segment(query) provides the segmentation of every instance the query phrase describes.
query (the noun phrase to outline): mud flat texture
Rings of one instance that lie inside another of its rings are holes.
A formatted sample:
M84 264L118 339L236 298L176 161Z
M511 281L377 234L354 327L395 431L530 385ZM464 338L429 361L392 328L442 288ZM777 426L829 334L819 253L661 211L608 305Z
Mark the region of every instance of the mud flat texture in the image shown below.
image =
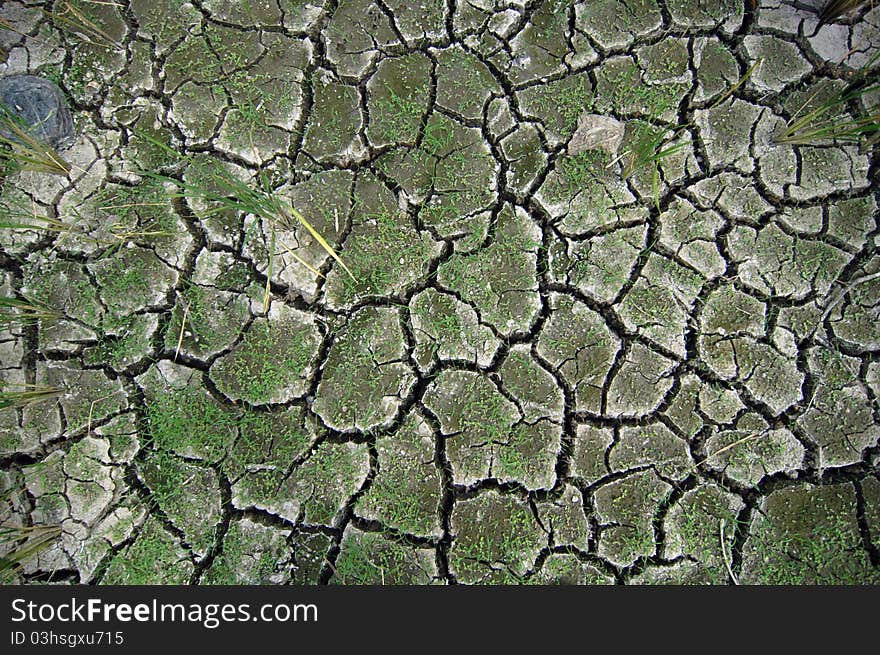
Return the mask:
M297 584L749 584L880 583L880 289L878 149L832 138L794 144L779 139L787 124L833 98L870 64L880 47L880 9L865 9L818 26L819 1L644 0L534 1L242 0L5 2L0 7L0 75L33 74L58 83L72 111L77 139L62 155L71 165L69 176L10 170L2 181L1 210L25 226L0 228L0 296L41 302L52 314L28 321L13 307L0 333L0 487L7 524L60 526L60 536L12 575L20 583ZM282 222L176 194L181 188L150 173L200 186L218 170L291 202L347 264L350 276L299 221ZM876 109L880 94L872 91L837 107L846 119ZM37 388L55 394L38 402L18 402L13 391ZM630 155L652 139L664 145L643 162Z

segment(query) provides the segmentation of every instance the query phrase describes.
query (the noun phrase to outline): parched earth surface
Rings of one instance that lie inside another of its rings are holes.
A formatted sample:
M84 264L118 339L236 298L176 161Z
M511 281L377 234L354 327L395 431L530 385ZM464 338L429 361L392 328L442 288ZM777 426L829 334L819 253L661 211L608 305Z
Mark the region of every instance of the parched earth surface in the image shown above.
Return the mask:
M0 411L0 480L10 522L61 526L61 537L19 571L21 582L136 583L474 583L880 583L880 230L876 152L818 139L796 146L779 143L785 124L835 95L878 52L880 9L817 26L818 0L566 0L326 0L118 0L114 3L53 2L5 2L0 9L0 74L29 72L58 82L73 108L78 140L61 154L74 165L69 177L29 172L10 173L1 185L3 209L35 227L0 230L2 295L38 299L61 316L34 324L13 324L0 335L0 373L5 388L52 387L57 398ZM260 171L274 196L287 199L339 253L351 277L297 220L273 221L172 194L178 189L147 171L199 186L221 169L247 182ZM625 170L632 145L666 132L663 156ZM852 100L849 112L878 101L876 92Z

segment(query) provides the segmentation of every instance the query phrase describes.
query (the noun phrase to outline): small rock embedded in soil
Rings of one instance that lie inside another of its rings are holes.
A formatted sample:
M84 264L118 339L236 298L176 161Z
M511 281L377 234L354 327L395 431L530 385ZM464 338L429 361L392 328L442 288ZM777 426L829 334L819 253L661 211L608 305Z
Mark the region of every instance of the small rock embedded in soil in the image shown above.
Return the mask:
M72 115L66 104L65 98L59 87L51 81L31 75L20 74L8 76L0 79L0 101L13 117L20 119L35 138L46 142L54 148L62 148L70 146L75 138ZM1 128L0 132L6 139L15 139L15 135Z
M604 150L612 156L616 156L624 135L624 124L614 119L600 115L584 113L579 116L576 130L568 145L568 155L572 156L585 151L595 149Z

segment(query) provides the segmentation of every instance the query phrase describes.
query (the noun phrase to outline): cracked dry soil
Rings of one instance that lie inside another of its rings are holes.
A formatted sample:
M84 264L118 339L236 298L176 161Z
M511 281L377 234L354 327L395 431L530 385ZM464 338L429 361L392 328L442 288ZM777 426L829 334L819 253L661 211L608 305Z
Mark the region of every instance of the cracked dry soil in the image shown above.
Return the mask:
M880 579L880 377L878 151L827 142L791 147L773 139L792 117L842 87L880 48L880 8L817 27L818 2L779 0L469 0L118 0L111 2L3 2L0 74L31 73L59 82L74 112L78 141L62 154L74 165L69 177L18 171L2 180L2 206L60 220L69 229L3 229L0 259L3 294L37 299L61 314L53 320L11 325L0 334L0 374L4 384L57 387L53 399L0 411L0 486L11 523L61 526L61 536L16 573L17 582L119 583L482 584L542 583L879 583ZM180 198L137 171L152 171L194 183L214 165L248 181L260 169L334 247L355 275L353 282L302 226L275 229L255 217ZM610 153L569 146L584 113L613 118L625 127L623 147L645 129L681 128L674 153L626 178Z

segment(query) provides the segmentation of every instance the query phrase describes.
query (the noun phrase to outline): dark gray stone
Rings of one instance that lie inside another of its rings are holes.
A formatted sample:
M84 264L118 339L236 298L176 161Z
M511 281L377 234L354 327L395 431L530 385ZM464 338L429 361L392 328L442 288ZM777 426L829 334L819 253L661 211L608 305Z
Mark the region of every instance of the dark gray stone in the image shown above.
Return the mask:
M66 104L65 98L59 87L51 81L31 75L20 74L0 78L0 111L8 111L15 119L20 119L34 137L46 142L54 148L63 148L72 144L75 138L72 116ZM15 138L12 133L0 126L0 134L7 138Z

